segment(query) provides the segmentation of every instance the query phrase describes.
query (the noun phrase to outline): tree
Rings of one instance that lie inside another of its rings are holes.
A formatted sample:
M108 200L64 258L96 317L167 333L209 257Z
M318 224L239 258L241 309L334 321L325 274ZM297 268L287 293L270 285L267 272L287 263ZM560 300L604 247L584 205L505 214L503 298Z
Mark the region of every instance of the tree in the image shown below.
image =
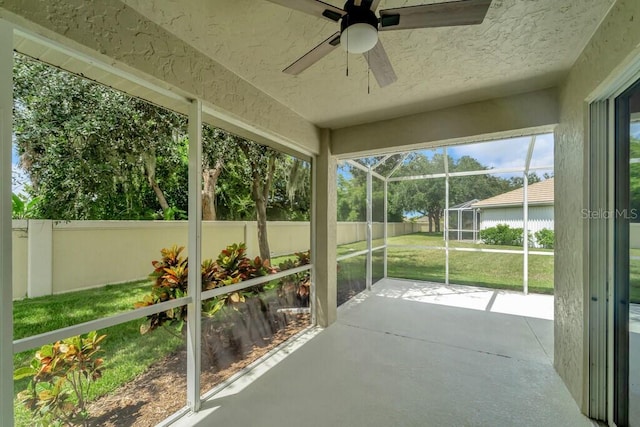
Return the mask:
M202 142L203 144L203 163L202 168L203 182L202 197L203 215L202 220L217 220L217 195L218 181L223 171L225 164L231 160L236 154L238 149L237 141L237 137L220 129L209 126L205 124L203 128Z
M188 144L185 117L114 90L35 61L17 55L14 69L15 111L14 135L22 163L30 178L29 195L38 197L38 211L45 217L52 219L145 219L161 217L168 219L184 218L188 204ZM260 251L265 260L269 258L266 222L268 218L285 219L309 219L310 193L310 169L309 164L206 124L203 130L202 195L204 220L257 218Z
M509 184L511 189L515 189L520 188L524 186L524 178L521 176L515 176L510 178L509 179ZM528 175L528 184L530 185L539 182L541 182L542 178L538 176L535 172L530 172ZM550 176L546 172L543 176L547 180Z
M366 209L366 202L367 192L366 187L367 173L346 163L338 167L337 202L338 206L337 217L338 221L366 221L367 216ZM372 222L384 222L384 190L382 181L374 177L372 183ZM402 211L394 202L390 192L388 196L387 217L388 221L402 221ZM382 163L375 171L385 176L395 164L392 159L387 159L389 163ZM361 163L374 165L383 157L374 157L367 159L361 159Z
M405 212L417 212L421 215L427 217L429 221L429 232L440 232L441 219L445 204L445 178L435 178L433 179L424 179L401 181L393 187L394 201ZM443 155L437 154L430 158L420 153L416 153L399 171L403 176L412 176L436 174L444 173Z
M511 180L508 180L488 174L461 177L450 177L450 206L454 206L475 199L483 200L508 191L514 188ZM475 171L490 170L471 156L463 156L456 160L449 158L449 171L454 172Z
M445 209L445 178L423 179L402 181L394 186L394 201L406 212L417 212L429 219L429 231L440 232L441 219ZM449 207L475 199L485 199L503 193L512 189L512 182L508 180L487 174L464 177L449 177ZM444 174L444 157L437 153L430 158L420 153L418 153L399 170L400 174L410 176ZM448 172L457 172L483 170L489 169L473 158L468 156L463 156L458 159L448 157Z
M187 171L178 146L184 145L186 120L181 116L105 87L38 62L16 55L14 70L14 133L21 163L31 179L30 195L40 197L39 207L43 216L52 219L131 219L150 218L156 212L178 204L171 196L178 192L174 189L166 190L171 185L183 189L187 178L175 175ZM186 203L179 206L186 210Z
M271 256L270 251L267 232L267 206L272 183L276 168L276 162L281 156L281 154L270 148L242 138L238 138L237 142L249 165L251 176L251 192L255 205L257 221L258 237L260 256L263 260L270 260Z

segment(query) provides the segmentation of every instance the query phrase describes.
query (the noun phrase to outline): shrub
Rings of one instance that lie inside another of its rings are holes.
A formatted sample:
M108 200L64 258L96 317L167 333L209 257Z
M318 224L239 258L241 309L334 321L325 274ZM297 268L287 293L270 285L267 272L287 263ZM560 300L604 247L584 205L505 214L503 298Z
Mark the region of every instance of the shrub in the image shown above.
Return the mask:
M285 299L289 304L293 304L295 298L300 306L308 306L310 294L310 271L305 271L284 277L278 283L278 296ZM298 267L310 264L310 251L295 253L296 258L287 260L279 264L280 271Z
M262 260L259 256L251 260L246 255L246 247L244 243L233 244L222 250L217 259L213 264L213 276L214 280L208 285L206 289L212 289L218 287L231 285L249 279L263 276L277 272L270 265L268 260ZM245 291L239 291L209 299L203 302L202 311L203 315L210 317L214 315L221 309L226 306L230 306L235 308L237 304L246 302L246 297L251 296L251 292ZM257 286L258 292L263 290L264 285Z
M230 245L220 253L215 262L209 259L203 261L201 266L202 284L202 291L230 285L252 278L276 272L269 264L268 260L263 261L259 256L251 260L246 255L246 247L244 243ZM135 304L136 308L144 307L179 298L187 295L188 285L188 260L180 255L184 248L176 245L161 250L162 257L160 261L153 261L154 270L149 277L155 279L151 293ZM146 322L140 327L140 332L144 334L161 326L173 326L182 331L187 315L186 306L182 306L148 316ZM202 311L204 316L211 316L225 306L244 302L248 292L236 292L207 300L203 302Z
M187 295L188 281L188 270L187 259L180 255L185 247L175 245L170 248L165 248L161 250L162 257L160 261L153 261L152 263L154 270L149 277L155 279L150 295L145 296L142 301L135 303L136 308L152 305L182 297ZM161 326L167 324L171 324L181 330L182 326L187 314L185 306L181 306L158 313L147 317L147 321L140 328L140 332L144 334Z
M497 226L488 228L480 231L480 238L485 244L492 245L518 246L522 246L523 242L523 228L512 228L506 224L498 224ZM528 240L531 240L530 235Z
M32 377L26 389L20 392L17 397L19 402L26 406L31 412L35 424L45 426L71 424L79 424L86 425L89 415L86 409L87 398L92 383L101 377L103 360L95 357L101 350L100 343L107 335L98 336L94 330L84 337L78 336L59 341L52 345L45 345L37 351L29 366L19 368L14 371L14 380Z
M534 233L537 243L543 248L549 249L553 249L555 240L554 235L554 231L550 229L544 228Z
M289 322L286 315L278 311L280 292L266 295L264 291L276 288L281 285L276 280L238 291L233 291L202 301L202 356L212 367L221 366L229 360L239 360L244 352L249 351L256 345L261 346L268 342L273 334ZM246 256L246 247L243 243L228 245L214 261L205 259L201 265L202 291L233 285L246 280L275 273L276 269L270 266L269 262L258 257L251 259ZM155 278L152 293L136 304L136 307L142 307L177 298L186 294L188 283L188 260L182 258L180 254L183 248L176 246L162 250L162 260L153 262L154 270L151 277ZM183 333L187 314L185 308L177 308L149 316L139 331L144 334L161 326L174 326ZM296 292L308 298L310 282L305 272L296 274ZM292 267L309 263L309 252L296 254L296 261L291 261Z

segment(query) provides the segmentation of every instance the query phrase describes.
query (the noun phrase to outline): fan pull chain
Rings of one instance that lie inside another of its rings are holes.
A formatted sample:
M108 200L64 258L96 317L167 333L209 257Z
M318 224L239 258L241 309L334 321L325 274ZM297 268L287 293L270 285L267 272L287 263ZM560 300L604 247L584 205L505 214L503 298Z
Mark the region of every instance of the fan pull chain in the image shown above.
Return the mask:
M370 94L370 66L369 57L370 51L367 51L367 93Z
M347 45L347 49L345 50L346 56L346 75L348 78L349 74L349 49L348 51L349 43L349 34L347 31L347 41L346 39ZM348 17L347 15L347 19L348 21Z
M348 78L349 74L349 54L347 50L346 55L346 75ZM347 38L348 40L348 35Z

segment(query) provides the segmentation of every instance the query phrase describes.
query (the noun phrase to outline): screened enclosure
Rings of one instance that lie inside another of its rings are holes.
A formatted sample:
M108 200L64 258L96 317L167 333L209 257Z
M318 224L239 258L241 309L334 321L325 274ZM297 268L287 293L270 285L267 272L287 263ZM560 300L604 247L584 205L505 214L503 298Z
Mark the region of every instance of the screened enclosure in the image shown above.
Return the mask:
M553 293L553 259L554 249L553 208L553 135L546 134L369 157L343 160L338 168L338 221L364 221L365 237L359 242L339 243L338 293L344 284L342 265L348 262L358 266L349 269L350 279L355 280L354 273L357 269L358 285L352 291L367 289L382 277L471 285L545 293Z

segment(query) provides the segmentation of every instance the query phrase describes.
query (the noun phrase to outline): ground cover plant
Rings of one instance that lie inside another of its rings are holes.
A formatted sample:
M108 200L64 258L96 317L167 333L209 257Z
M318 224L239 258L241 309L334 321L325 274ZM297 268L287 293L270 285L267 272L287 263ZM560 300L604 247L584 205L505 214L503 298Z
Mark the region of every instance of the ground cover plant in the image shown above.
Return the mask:
M64 425L86 425L90 415L87 409L87 398L92 385L102 376L103 359L98 356L102 352L100 344L107 335L99 335L94 331L84 336L77 336L58 341L52 345L43 345L35 354L29 365L14 370L14 379L28 378L29 382L26 388L18 394L17 399L31 412L32 422L36 425L41 426Z

